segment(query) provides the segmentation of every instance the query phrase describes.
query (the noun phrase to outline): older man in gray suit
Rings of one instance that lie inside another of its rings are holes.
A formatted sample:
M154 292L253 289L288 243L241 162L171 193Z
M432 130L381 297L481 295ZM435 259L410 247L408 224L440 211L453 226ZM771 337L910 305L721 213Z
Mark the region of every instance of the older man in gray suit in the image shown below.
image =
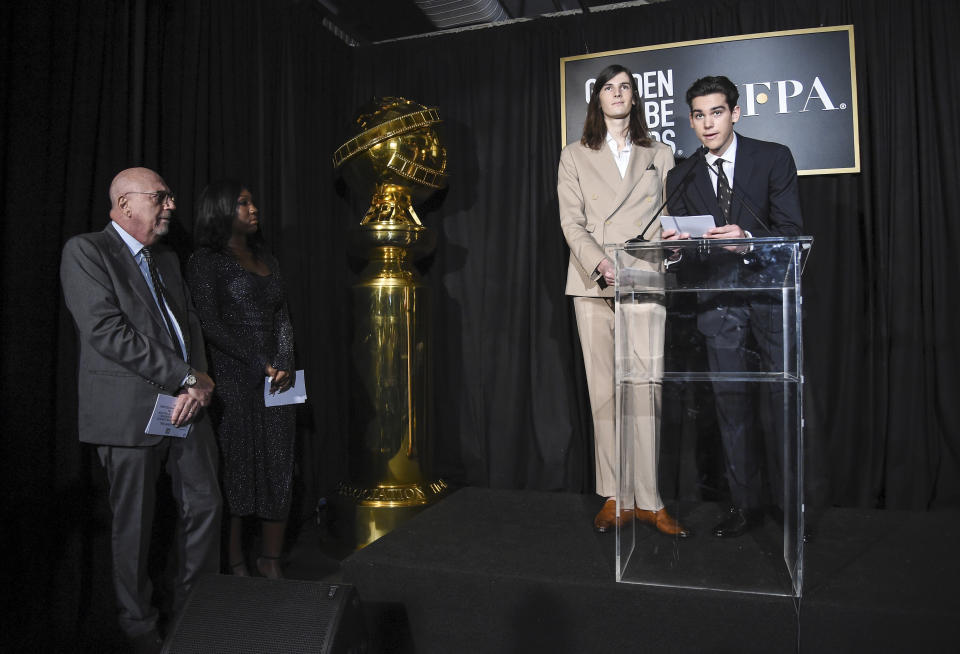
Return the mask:
M174 253L155 244L167 232L176 201L163 179L150 169L134 168L120 172L110 185L111 221L103 231L75 236L65 244L61 265L61 280L66 304L74 318L79 338L79 440L96 445L98 456L107 471L112 520L113 572L121 627L137 651L159 651L162 643L157 632L158 611L151 603L152 588L147 569L156 497L156 483L162 466L169 472L181 523L177 536L179 566L173 610L181 608L192 584L201 573L218 572L221 499L217 479L217 453L213 432L202 408L208 405L214 385L208 374L200 323L194 311ZM185 438L144 433L159 393L176 398L170 419L175 426L191 426Z

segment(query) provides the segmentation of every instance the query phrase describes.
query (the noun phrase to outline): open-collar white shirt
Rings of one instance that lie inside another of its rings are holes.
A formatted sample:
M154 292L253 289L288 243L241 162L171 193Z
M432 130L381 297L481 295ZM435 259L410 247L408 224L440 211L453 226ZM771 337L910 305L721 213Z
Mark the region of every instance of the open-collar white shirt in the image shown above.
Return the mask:
M630 155L632 150L632 144L629 139L626 140L623 149L619 149L616 141L612 135L608 131L605 140L613 155L622 179L625 175L629 162Z

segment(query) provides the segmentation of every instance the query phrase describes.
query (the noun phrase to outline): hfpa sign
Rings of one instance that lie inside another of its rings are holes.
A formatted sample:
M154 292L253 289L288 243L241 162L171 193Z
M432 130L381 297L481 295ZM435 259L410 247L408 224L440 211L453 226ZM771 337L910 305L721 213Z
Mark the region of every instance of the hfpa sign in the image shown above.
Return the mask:
M859 150L853 26L844 26L749 35L598 53L561 59L562 113L563 144L579 140L595 75L612 62L624 65L634 73L651 136L670 146L678 157L687 157L700 145L689 125L685 93L694 80L707 75L726 75L739 87L741 114L736 130L744 135L786 144L794 155L800 174L859 172Z

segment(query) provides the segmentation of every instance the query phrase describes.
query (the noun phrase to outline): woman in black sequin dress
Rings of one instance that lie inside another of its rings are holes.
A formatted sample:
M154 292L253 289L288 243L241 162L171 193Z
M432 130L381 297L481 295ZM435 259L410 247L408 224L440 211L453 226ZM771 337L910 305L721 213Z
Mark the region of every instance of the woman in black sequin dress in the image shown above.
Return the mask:
M255 560L258 573L269 578L282 578L280 562L291 495L294 452L295 410L292 405L265 408L263 397L265 377L272 378L271 390L287 390L295 378L293 331L287 312L286 295L276 259L266 251L259 228L257 211L249 190L237 182L226 181L210 184L199 197L195 229L196 250L187 263L187 279L208 345L216 387L211 407L221 451L221 475L225 501L230 515L229 564L233 575L249 575L243 548L243 517L254 516L262 522L262 554Z

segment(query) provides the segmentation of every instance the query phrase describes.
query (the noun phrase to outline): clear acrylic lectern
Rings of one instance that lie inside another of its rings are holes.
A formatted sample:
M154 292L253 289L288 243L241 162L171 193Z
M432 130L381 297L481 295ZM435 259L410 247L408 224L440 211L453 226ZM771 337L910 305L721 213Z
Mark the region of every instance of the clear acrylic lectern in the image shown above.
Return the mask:
M618 469L618 515L626 516L616 530L616 573L618 581L653 585L801 596L803 571L803 472L801 271L812 237L723 240L694 240L608 245L607 252L616 265L616 361ZM667 511L692 533L689 539L665 535L643 519L631 519L635 508L655 510L657 489ZM741 508L752 517L750 529L738 537L715 537L714 528L729 518L734 508Z

